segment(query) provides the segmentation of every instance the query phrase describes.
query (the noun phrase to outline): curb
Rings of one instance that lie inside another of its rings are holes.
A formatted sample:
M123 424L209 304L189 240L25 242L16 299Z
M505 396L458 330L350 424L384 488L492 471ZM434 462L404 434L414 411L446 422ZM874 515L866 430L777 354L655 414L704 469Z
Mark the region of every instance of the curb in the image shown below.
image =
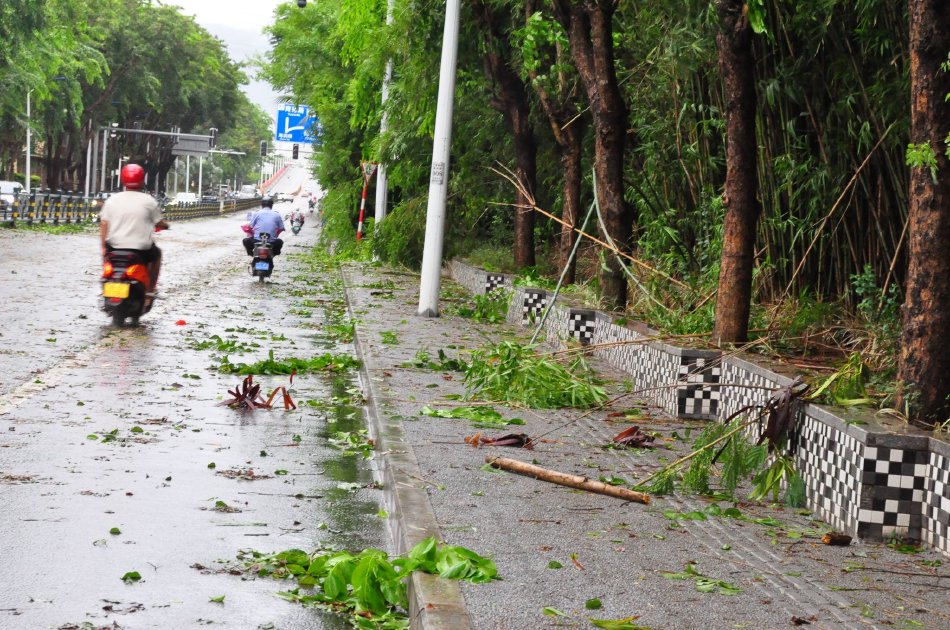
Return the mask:
M399 422L386 419L380 411L380 404L385 404L387 398L378 392L365 359L369 351L355 328L353 345L362 364L360 375L364 382L367 423L376 443L378 453L377 466L383 485L384 508L392 514L387 523L396 554L404 554L428 536L441 540L439 528L424 485L420 489L418 481L422 476L414 453ZM408 589L410 627L414 630L470 630L471 623L458 582L419 572L414 572L409 576ZM340 267L348 314L354 318L349 293L351 286L348 269Z

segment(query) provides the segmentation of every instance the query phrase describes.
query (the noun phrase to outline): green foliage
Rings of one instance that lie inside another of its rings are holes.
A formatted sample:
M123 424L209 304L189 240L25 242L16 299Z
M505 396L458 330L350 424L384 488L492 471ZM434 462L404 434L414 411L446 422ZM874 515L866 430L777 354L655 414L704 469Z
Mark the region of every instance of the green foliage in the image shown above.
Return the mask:
M938 179L938 168L936 154L933 148L929 143L913 144L907 144L907 149L905 157L906 164L912 168L924 168L928 169L934 182L937 183Z
M365 460L372 456L375 446L374 441L368 437L368 430L363 430L344 432L334 432L328 439L329 444L349 455L360 454Z
M513 281L514 286L520 286L553 290L556 286L556 282L542 275L536 267L528 267L520 270Z
M437 575L447 579L463 580L475 583L485 583L497 578L497 570L493 561L463 547L437 544L434 538L429 538L416 545L407 555L390 558L385 552L368 548L356 554L345 551L318 550L308 553L298 549L290 549L272 554L265 554L255 551L241 552L238 557L245 572L278 580L294 580L298 587L277 594L283 599L348 615L349 621L357 628L392 630L409 628L409 621L406 615L408 604L405 578L415 570Z
M476 294L472 296L472 304L457 307L455 312L461 317L470 318L478 322L493 324L506 321L506 316L511 296L510 292L502 290L496 290L484 295Z
M461 258L473 266L493 272L508 273L512 272L514 268L512 249L510 245L492 244L491 243L477 245L468 251L460 254Z
M387 215L386 220L377 225L373 243L373 251L382 261L396 265L404 265L417 270L421 265L424 243L426 219L426 198L418 197L399 204Z
M545 409L566 407L583 408L594 407L608 400L604 389L596 383L595 377L582 357L576 357L566 366L549 357L534 355L535 347L511 342L503 342L494 347L473 352L465 376L465 382L469 396Z
M715 473L720 482L715 490L727 496L733 496L742 483L751 479L753 487L749 498L760 501L771 493L776 501L781 488L787 488L785 500L789 505L798 506L804 501L804 486L790 459L780 455L770 455L766 444L753 444L743 426L748 421L741 416L726 424L711 424L701 432L693 443L690 455L664 468L650 480L648 491L652 494L661 495L674 493L678 480L684 491L706 494L714 492L710 480ZM725 516L738 516L738 512L732 513L726 511Z
M476 428L501 428L507 425L525 425L524 421L519 418L506 419L491 406L464 406L447 409L435 409L429 406L424 406L420 412L421 415L435 417L469 419Z
M785 500L786 504L792 507L804 507L806 500L806 490L803 479L794 468L792 460L786 456L775 456L768 467L759 471L753 479L753 490L749 498L753 500L764 500L771 494L773 502L777 502L782 489L786 489Z
M888 351L894 351L899 341L901 323L900 318L901 297L898 287L893 283L889 285L886 292L878 286L876 275L871 265L866 265L861 274L855 274L851 276L853 290L860 300L857 305L857 310L864 320L870 333L879 346Z
M696 590L703 593L716 593L729 596L736 595L742 591L739 587L727 582L710 578L698 572L693 563L687 563L683 572L666 572L662 574L666 579L677 580L689 580L694 582Z
M427 348L420 348L416 353L413 361L407 364L413 367L441 371L456 371L461 372L466 371L468 365L459 358L449 359L444 350L440 349L437 351L438 361L433 361L430 356Z
M845 364L837 371L827 378L823 382L813 393L810 398L834 405L843 406L851 406L869 404L874 401L868 396L866 386L869 376L869 371L859 353L852 353Z
M228 357L224 356L217 367L218 371L227 374L260 375L280 375L320 371L344 371L359 368L360 361L348 355L335 355L331 353L327 353L307 359L302 359L293 357L279 361L274 358L273 350L270 350L267 359L250 364L240 363L234 364L230 362Z

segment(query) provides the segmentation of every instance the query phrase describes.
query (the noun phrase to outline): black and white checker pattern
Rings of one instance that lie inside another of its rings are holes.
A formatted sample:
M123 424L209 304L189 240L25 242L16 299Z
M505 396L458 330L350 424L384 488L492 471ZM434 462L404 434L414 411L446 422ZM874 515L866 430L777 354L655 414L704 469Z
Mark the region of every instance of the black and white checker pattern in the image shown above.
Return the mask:
M596 324L596 312L591 310L570 309L568 321L568 332L570 337L578 341L583 347L591 344L594 336L594 332Z
M506 279L504 275L487 273L485 279L484 291L486 295L497 289L506 287Z
M645 336L636 331L623 327L604 322L595 325L593 343L603 346L594 350L595 356L601 358L613 366L630 374L635 387L640 388L640 383L637 366L639 365L644 343L639 341Z
M712 358L683 355L678 369L677 406L677 415L681 417L716 420L718 416L720 397L719 385L721 374L720 361L719 357Z
M839 530L853 532L857 528L859 505L861 494L860 473L863 459L862 454L864 447L856 438L806 414L800 416L795 464L805 484L808 506L824 520Z
M539 321L547 304L547 296L546 292L542 290L525 288L522 305L522 316L521 321L522 325L526 325L533 324Z
M880 446L869 446L865 448L861 475L862 493L858 522L858 535L865 538L881 538L894 534L913 539L920 539L927 479L929 452L922 450L895 448Z
M930 456L927 484L927 500L924 509L922 540L945 553L950 555L950 457L931 451Z
M721 372L721 381L723 385L720 389L721 401L719 419L723 421L740 410L751 405L764 406L774 390L779 387L779 383L756 372L744 369L742 365L725 357L722 361Z
M899 439L882 434L852 429L825 410L807 404L799 413L797 427L790 436L797 467L805 483L809 507L833 527L865 538L880 539L893 535L920 539L950 556L950 451L943 442ZM595 354L630 374L635 389L655 388L655 394L644 393L668 413L691 417L724 418L747 405L763 405L774 390L791 382L787 378L744 360L726 358L718 375L720 388L710 387L717 382L712 358L690 355L690 351L647 340L648 333L612 324L609 318L595 311L557 307L549 314L544 333L548 340L560 343L573 337L585 345L629 341L636 342L595 349ZM512 286L513 296L507 318L513 324L530 325L542 316L549 300L546 291ZM511 284L506 276L452 263L453 277L471 291L488 293Z

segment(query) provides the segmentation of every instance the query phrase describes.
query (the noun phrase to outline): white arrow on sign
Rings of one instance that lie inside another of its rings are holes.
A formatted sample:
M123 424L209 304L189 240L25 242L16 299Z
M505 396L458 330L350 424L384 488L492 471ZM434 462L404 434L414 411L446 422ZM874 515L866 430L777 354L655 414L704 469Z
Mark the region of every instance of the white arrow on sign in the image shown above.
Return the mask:
M299 125L291 126L289 117L286 117L284 121L285 123L285 129L284 133L289 134L294 131L302 131L306 129L306 125Z

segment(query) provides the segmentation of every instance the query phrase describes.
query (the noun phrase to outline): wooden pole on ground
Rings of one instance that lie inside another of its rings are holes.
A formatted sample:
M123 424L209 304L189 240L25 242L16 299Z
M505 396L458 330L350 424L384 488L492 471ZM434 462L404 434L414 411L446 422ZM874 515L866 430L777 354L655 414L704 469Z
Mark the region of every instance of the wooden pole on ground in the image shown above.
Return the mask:
M489 456L484 459L490 466L529 476L557 484L635 502L646 504L650 504L650 495L592 480L585 477L559 472L508 458Z

